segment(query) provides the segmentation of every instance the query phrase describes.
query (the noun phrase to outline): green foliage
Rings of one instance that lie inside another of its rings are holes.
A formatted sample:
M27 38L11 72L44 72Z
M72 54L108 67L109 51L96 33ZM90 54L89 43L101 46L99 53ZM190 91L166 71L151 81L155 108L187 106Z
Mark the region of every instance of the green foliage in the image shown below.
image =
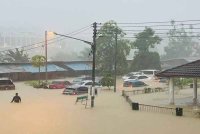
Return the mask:
M44 56L40 55L36 55L32 57L31 62L34 67L40 67L45 65L46 58Z
M174 85L178 87L179 89L183 89L183 87L188 85L189 84L193 83L193 82L192 78L175 78L174 81Z
M1 60L5 61L3 62L16 63L24 63L29 62L29 58L27 53L25 53L23 49L19 50L20 49L16 48L15 51L11 50L8 51L4 54L2 59Z
M169 30L168 36L169 40L168 47L167 45L164 49L166 54L162 56L162 59L166 59L181 58L193 56L195 49L197 49L196 47L198 46L197 39L194 39L196 38L191 36L194 36L192 32L192 28L191 26L191 31L190 33L186 32L185 28L182 26L181 28L177 28L173 20L171 23L172 28L173 29ZM199 51L196 51L197 55L199 54ZM200 51L200 48L199 49Z
M35 88L48 88L47 85L48 87L48 83L43 82L45 81L40 82L36 81L26 81L25 84L27 84Z
M153 35L156 33L152 30L154 29L148 28L146 27L144 31L139 33L136 35L136 39L133 43L133 48L134 48L138 49L139 53L144 53L149 52L149 48L154 48L155 46L155 44L159 44L161 42L161 38L159 36Z
M156 52L147 52L145 53L139 53L135 55L133 62L132 62L130 71L136 71L144 69L156 69L160 70L161 69L160 62L160 58L158 53Z
M102 86L105 86L109 88L109 90L111 86L114 86L114 79L110 73L106 73L102 79L101 82Z
M129 41L121 38L124 37L125 33L117 26L116 22L112 21L108 21L110 22L105 23L100 29L97 34L96 59L97 62L96 62L98 70L100 70L100 72L105 72L103 71L109 72L113 72L115 63L115 55L116 53L117 65L117 72L118 74L122 74L127 69L128 63L127 65L126 57L130 52L130 48ZM117 46L116 43L116 33L117 35ZM117 53L115 50L116 46L117 48Z
M130 71L137 71L143 69L161 69L160 62L160 57L158 53L156 52L149 52L149 48L154 48L155 44L159 44L161 40L161 38L157 36L154 35L154 31L150 28L145 28L145 30L143 32L139 33L136 35L136 39L133 43L132 47L137 49L138 50L134 56L134 59L131 65Z
M38 67L39 71L39 86L40 84L40 67L45 65L46 58L44 56L40 55L36 55L32 57L31 62L34 67Z

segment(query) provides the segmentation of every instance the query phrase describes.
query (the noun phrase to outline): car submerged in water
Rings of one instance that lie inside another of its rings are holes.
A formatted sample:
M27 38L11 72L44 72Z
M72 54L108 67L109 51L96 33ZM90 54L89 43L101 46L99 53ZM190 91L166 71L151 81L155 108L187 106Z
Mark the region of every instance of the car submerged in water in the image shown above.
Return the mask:
M0 78L0 90L15 90L15 86L11 79L7 78Z
M76 95L81 94L88 93L88 90L92 88L93 81L91 80L84 80L84 81L77 83L67 87L66 88L63 92L63 94L72 95ZM97 82L95 82L95 86L94 87L97 94L98 90L101 90L102 88L101 84Z
M68 95L72 95L87 94L88 92L88 87L76 85L73 85L66 87L63 92L63 94Z
M129 81L124 81L123 86L124 87L138 87L149 86L147 84L141 81L137 80L127 80Z
M51 84L48 85L48 88L51 89L62 89L72 84L68 81L63 80L59 80L57 81L52 81Z

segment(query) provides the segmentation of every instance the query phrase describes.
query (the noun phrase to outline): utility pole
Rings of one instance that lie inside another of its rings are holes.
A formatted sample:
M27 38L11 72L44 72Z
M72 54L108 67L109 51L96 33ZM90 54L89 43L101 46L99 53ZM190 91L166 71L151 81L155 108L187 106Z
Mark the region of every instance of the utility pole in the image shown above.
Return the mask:
M114 81L115 79L114 84L114 92L116 92L116 82L117 78L116 80L117 72L117 50L118 40L117 42L118 38L118 33L116 28L115 37L115 55L114 68L114 72L115 70L114 74L114 78L115 76Z
M47 83L47 78L48 80L47 71L47 31L45 31L45 75L46 85Z
M91 103L91 107L94 107L94 102L95 96L94 98L95 86L95 62L96 48L96 40L97 28L97 24L95 21L93 24L93 41L92 50L93 56L93 60L92 64L93 62L92 67L92 82L93 80L92 89Z

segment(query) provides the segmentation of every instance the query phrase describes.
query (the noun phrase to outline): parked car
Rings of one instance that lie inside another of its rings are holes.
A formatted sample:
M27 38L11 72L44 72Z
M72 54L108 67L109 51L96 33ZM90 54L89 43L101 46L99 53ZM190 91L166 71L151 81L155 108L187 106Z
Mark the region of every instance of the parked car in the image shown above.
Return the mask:
M124 81L123 86L124 87L140 87L147 86L147 84L141 81L137 80L130 80L128 81Z
M146 81L153 79L152 78L145 75L135 75L131 76L128 78L123 81L135 80Z
M63 92L63 94L68 95L73 95L86 94L88 93L88 87L80 86L76 85L72 85L70 86L65 88Z
M59 80L61 81L52 81L50 85L49 83L49 88L52 89L61 89L66 87L67 86L71 85L72 84L68 81L66 81L62 80L64 81Z
M139 75L143 73L140 72L131 72L127 74L122 77L123 80L127 79L132 76L135 75Z
M82 84L82 82L87 80L90 81L88 80L92 81L92 77L90 76L83 76L85 77L81 77L75 78L72 82L72 84L79 84L79 86L81 82ZM101 81L102 77L95 77L95 82L100 83L101 83Z
M93 82L92 80L85 80L80 83L78 84L81 86L87 87L90 88L92 86ZM100 89L103 87L99 84L101 83L95 82L95 88Z
M150 77L154 77L156 73L159 73L160 71L161 70L152 69L148 69L146 70L140 70L141 73L145 75Z
M14 90L15 88L15 86L11 79L7 78L0 78L0 90Z
M83 77L79 77L75 78L72 82L72 84L75 84L80 83L85 80L92 80L92 77L90 76L85 76Z

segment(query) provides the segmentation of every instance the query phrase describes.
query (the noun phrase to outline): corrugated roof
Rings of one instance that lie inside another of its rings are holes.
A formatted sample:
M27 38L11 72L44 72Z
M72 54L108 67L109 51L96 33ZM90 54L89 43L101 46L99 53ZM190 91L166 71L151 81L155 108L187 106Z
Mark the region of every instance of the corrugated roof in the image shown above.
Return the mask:
M88 70L86 71L92 70L92 68L90 64L82 63L69 63L71 64L67 63L69 64L65 64L66 66L76 71L85 71Z
M163 77L200 77L200 60L198 60L193 62L192 62L179 66L169 69L163 71L157 74L156 75L156 76Z
M38 67L35 67L30 64L23 64L25 65L20 65L24 68L25 72L38 73L39 70ZM47 72L52 72L61 71L66 71L66 70L53 64L48 64L47 67ZM45 70L45 66L41 67L40 68L40 72L46 72Z
M25 71L23 67L22 69L22 66L18 65L0 65L0 73L6 73L19 72L24 72Z

